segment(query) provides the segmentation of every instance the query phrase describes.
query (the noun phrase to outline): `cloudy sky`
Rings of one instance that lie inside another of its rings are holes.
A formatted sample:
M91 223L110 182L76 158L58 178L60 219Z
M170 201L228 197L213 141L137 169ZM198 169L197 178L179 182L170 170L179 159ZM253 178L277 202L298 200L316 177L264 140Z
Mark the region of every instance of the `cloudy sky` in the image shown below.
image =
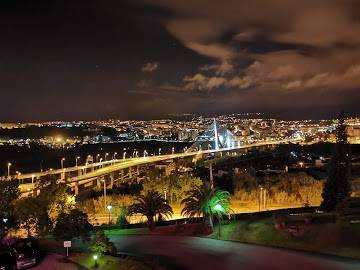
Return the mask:
M141 119L158 118L170 113L194 113L210 115L246 112L263 112L275 117L290 118L332 118L341 108L352 114L360 114L360 2L356 0L304 0L300 1L284 0L224 0L220 1L204 0L149 0L1 0L0 5L0 99L0 121L22 121L120 118L125 119Z

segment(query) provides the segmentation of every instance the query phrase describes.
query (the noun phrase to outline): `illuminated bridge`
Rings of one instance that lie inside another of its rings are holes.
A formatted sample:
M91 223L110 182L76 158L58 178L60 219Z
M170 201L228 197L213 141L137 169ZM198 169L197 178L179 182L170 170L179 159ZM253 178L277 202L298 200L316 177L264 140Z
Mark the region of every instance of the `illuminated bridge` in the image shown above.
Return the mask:
M85 165L34 173L17 175L16 178L20 183L20 190L25 195L35 195L39 192L38 187L42 180L52 178L66 183L71 187L75 194L78 194L81 189L94 188L111 188L115 185L118 185L132 179L137 179L142 168L159 164L170 163L182 159L190 158L193 161L208 157L209 155L214 156L220 156L224 153L229 154L236 154L246 149L272 145L301 142L301 138L293 138L278 140L263 141L250 144L243 144L235 141L233 136L230 131L224 128L218 128L215 119L210 128L188 149L182 153L175 153L162 155L138 157L125 159L115 159L108 161L98 162Z

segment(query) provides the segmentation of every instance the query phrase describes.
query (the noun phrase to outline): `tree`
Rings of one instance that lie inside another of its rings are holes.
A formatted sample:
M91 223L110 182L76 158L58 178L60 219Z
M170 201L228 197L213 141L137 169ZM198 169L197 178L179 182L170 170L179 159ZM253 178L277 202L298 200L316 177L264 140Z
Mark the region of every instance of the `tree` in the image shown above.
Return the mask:
M338 123L336 129L336 142L331 160L329 161L328 177L324 187L322 195L323 201L321 205L322 208L328 211L332 211L335 210L339 203L340 203L346 198L350 196L351 190L350 171L351 173L351 158L347 135L347 131L343 112L341 112L338 119Z
M103 253L108 253L115 254L116 252L116 248L112 242L111 243L108 237L107 238L103 231L97 231L89 246L90 251L98 255L105 254Z
M74 238L81 237L86 239L89 237L89 233L93 226L89 223L87 214L84 213L77 209L72 209L69 213L63 212L59 214L57 220L53 233L56 239L70 240Z
M213 229L213 219L214 213L219 218L225 214L229 214L231 210L230 205L230 196L229 192L220 190L213 190L206 181L201 187L197 187L187 193L187 198L183 199L181 203L184 207L181 212L183 216L184 215L189 217L202 216L204 217L207 224Z
M37 233L45 231L49 224L49 219L46 213L46 206L40 203L38 199L34 197L26 197L18 200L15 205L15 214L19 223L21 227L27 230L28 237L31 237L31 232L35 232Z
M74 204L73 195L71 195L69 186L64 183L58 183L57 178L50 178L40 184L38 187L40 189L40 193L38 197L37 197L41 204L45 205L47 214L49 216L52 226L54 226L59 215L59 214L64 212L69 213L70 210L74 208Z
M192 177L187 174L181 175L172 174L167 176L164 175L156 176L153 178L149 178L143 182L143 189L145 193L152 190L159 192L161 194L166 191L168 201L171 203L182 200L185 196L186 192L193 189L193 188L202 184L201 178Z
M151 190L144 195L141 195L135 199L135 203L128 207L128 215L132 215L139 214L144 215L147 219L149 229L153 229L155 225L154 220L157 214L159 220L163 218L163 216L170 217L173 213L171 206L167 202L161 195L161 194L155 191Z
M126 206L122 206L121 208L120 206L120 211L119 215L118 213L117 224L121 226L124 225L128 224L128 222L126 218L127 211L127 207Z
M0 181L0 221L6 220L6 222L0 222L0 239L6 231L9 227L15 227L16 223L14 215L14 203L20 197L19 182L15 179L6 180Z

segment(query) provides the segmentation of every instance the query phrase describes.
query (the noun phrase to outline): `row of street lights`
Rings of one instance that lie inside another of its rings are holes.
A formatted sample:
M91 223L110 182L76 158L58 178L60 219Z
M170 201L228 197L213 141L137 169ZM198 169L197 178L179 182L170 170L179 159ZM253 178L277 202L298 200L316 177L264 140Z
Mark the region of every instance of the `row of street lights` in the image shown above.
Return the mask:
M108 156L111 155L107 152L108 153L105 153L104 159L98 153L96 156L96 163L100 163L104 160L104 161L108 161ZM7 176L10 177L11 173L11 169L12 163L10 162L8 163L7 164ZM135 149L132 154L131 158L138 158L139 156L139 151ZM75 167L79 167L79 161L81 158L80 156L76 156L75 161ZM66 159L64 156L60 161L61 165L61 169L65 168L64 164L65 164ZM149 156L149 152L145 149L143 152L143 156L144 158ZM118 153L114 152L112 156L112 160L116 160ZM123 153L122 159L126 159L127 152L125 150ZM158 148L158 155L160 156L162 153L162 148ZM175 152L175 147L172 147L171 152L173 155ZM187 147L183 148L184 152L187 150ZM18 175L22 174L17 172L17 176Z

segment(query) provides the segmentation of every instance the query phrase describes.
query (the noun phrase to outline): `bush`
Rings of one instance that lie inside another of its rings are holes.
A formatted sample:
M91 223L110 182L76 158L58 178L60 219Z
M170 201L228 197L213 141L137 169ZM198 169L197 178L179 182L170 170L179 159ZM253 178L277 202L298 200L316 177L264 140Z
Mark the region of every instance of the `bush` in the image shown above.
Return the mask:
M112 242L111 243L108 237L107 238L103 231L97 231L89 246L90 251L98 255L107 254L105 253L115 255L116 253L116 248Z
M77 209L73 209L68 213L64 213L59 214L55 227L53 231L55 238L65 240L70 240L74 238L81 237L86 239L89 237L89 233L93 226L88 222L88 216L84 213Z

